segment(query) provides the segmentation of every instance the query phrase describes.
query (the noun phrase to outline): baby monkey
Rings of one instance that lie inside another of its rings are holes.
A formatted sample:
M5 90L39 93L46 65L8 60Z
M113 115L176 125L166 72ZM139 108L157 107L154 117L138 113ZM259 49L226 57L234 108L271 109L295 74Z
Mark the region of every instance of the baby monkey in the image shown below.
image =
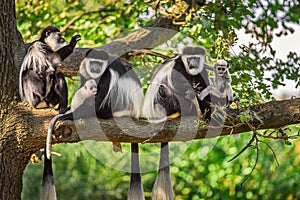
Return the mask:
M218 98L226 98L229 104L233 102L238 101L238 99L234 94L232 89L231 84L232 81L231 76L228 70L228 64L226 60L222 59L221 60L217 60L215 64L213 69L215 76L215 87L209 86L202 91L199 95L199 99L202 100L209 94L213 95Z

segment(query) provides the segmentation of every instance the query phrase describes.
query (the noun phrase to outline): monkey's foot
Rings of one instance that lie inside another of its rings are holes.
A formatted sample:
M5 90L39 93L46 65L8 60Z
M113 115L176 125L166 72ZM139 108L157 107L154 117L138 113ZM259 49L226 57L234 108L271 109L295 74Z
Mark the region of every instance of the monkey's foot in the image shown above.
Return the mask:
M116 152L121 152L122 154L122 147L120 142L112 142L113 146L113 151Z

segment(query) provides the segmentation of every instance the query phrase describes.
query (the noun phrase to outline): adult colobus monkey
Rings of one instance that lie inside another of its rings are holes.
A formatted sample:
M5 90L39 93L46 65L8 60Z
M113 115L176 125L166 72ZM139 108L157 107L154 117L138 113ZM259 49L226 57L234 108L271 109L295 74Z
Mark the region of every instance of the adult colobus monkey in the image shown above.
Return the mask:
M184 115L188 115L195 114L197 109L193 106L196 104L192 101L196 98L196 92L198 93L205 89L209 83L208 75L206 69L210 69L213 68L205 63L205 59L206 53L204 49L200 47L186 47L183 51L183 53L167 60L162 65L157 68L153 75L144 100L142 112L144 117L151 119L164 119L168 117L173 117L175 112ZM206 113L205 117L209 119L211 110L210 105L210 97L206 97L203 101L196 100L202 113Z
M93 79L97 82L97 92L94 98L94 105L88 104L84 95L80 98L84 100L84 103L80 105L71 105L71 112L55 117L51 122L48 130L47 143L48 156L50 157L50 151L51 139L55 123L59 120L74 120L74 119L91 117L95 112L97 117L98 118L106 119L113 117L129 116L139 118L141 113L141 109L144 96L142 91L142 87L140 81L135 73L129 63L118 57L99 50L92 49L86 52L86 57L82 62L80 68L81 85L85 84L86 80ZM129 194L133 194L130 198L139 200L143 193L142 187L130 187ZM134 170L131 174L131 182L134 186L141 185L141 179L139 169L138 171ZM139 160L134 158L138 155L136 152L139 144L132 144L133 163L131 167L139 166Z
M209 86L202 91L199 95L200 100L202 100L209 94L210 94L218 98L226 98L229 103L233 102L238 100L238 98L234 96L233 89L232 91L231 80L232 82L231 76L228 70L228 63L226 60L222 59L221 60L217 60L214 66L215 80L214 78L215 86L216 87Z
M67 85L63 74L56 72L57 68L65 58L67 58L72 52L78 40L80 40L80 35L74 35L68 45L57 27L53 26L48 26L43 30L40 38L30 44L25 55L20 69L19 86L19 93L22 100L27 100L34 108L45 108L59 104L59 113L63 113L67 111L67 102L68 96Z
M40 200L56 200L56 193L53 174L52 165L51 150L50 152L51 142L52 138L51 137L52 135L48 132L47 139L46 148L44 154L44 169L43 176L42 185L40 193ZM87 81L86 82L83 87L80 88L74 95L72 100L71 107L72 109L76 109L80 107L83 108L88 107L93 104L94 100L94 96L97 92L97 86L96 81L92 79ZM59 114L52 119L50 123L48 131L51 130L54 128L55 123L57 119L66 114Z
M179 115L195 115L199 104L201 113L209 120L211 112L210 101L210 97L208 96L202 101L196 98L196 93L200 92L206 88L209 84L208 75L205 69L212 69L205 62L206 53L204 49L200 47L186 47L183 51L183 53L165 61L154 73L150 82L145 98L142 111L142 116L151 120L160 119L159 121L169 118L173 118ZM173 195L174 197L170 175L168 149L168 143L163 143L162 142L158 175L155 182L152 193L152 199L158 200L165 199L173 199Z

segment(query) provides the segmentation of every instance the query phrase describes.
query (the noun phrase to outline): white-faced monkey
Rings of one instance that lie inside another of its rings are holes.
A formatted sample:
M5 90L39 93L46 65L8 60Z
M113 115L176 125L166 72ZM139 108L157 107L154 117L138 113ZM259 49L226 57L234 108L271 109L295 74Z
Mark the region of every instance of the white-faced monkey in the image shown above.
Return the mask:
M142 116L150 120L157 121L173 118L179 116L190 115L203 114L205 118L209 119L211 114L210 97L208 96L202 101L196 98L196 94L204 90L209 85L209 81L207 71L204 69L210 69L212 68L205 63L206 54L205 49L198 47L186 47L183 51L183 53L167 60L160 66L156 70L153 75L146 93L142 111ZM170 176L168 143L162 143L160 157L159 170L152 192L152 200L173 199L174 195Z
M78 40L80 40L80 35L74 35L68 45L57 27L53 26L48 26L43 30L39 39L31 43L28 48L23 60L20 71L19 84L19 93L22 100L27 100L34 108L45 108L52 107L59 103L59 113L65 113L67 110L67 102L68 96L67 85L64 76L61 72L57 72L57 67L60 66L62 61L72 53Z
M200 93L199 96L200 100L202 100L209 94L210 94L218 98L226 98L229 103L233 102L238 100L238 98L234 96L233 89L232 91L231 80L232 82L231 76L228 70L228 63L226 60L222 59L221 60L217 60L214 66L214 70L215 77L214 81L215 83L215 87L209 86Z

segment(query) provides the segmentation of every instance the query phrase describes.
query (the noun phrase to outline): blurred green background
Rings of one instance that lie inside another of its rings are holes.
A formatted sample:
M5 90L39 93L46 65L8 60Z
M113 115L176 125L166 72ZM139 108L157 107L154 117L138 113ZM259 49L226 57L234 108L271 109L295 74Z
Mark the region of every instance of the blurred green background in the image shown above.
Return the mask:
M289 52L285 58L278 58L271 44L275 37L285 37L293 33L293 25L299 24L300 10L298 1L273 2L250 0L245 2L233 0L229 1L208 1L202 6L203 1L137 1L133 0L121 1L106 0L102 1L90 0L53 0L49 1L35 0L20 0L16 2L18 27L26 44L38 38L41 32L47 25L55 25L59 27L68 41L77 32L83 37L77 46L82 47L95 47L103 45L128 32L150 24L156 18L162 16L172 18L174 23L180 24L180 33L169 41L153 50L172 57L183 46L191 44L206 47L209 56L207 60L211 65L216 59L225 57L230 59L234 90L241 100L242 105L246 106L267 101L273 99L271 91L280 85L284 85L286 80L294 80L298 86L300 81L299 56L296 52ZM229 136L203 141L199 140L186 143L171 143L171 173L176 199L289 199L300 199L300 140L291 140L292 145L286 145L287 141L264 139L259 144L258 161L253 173L248 177L256 161L256 149L250 148L232 162L227 162L249 142L252 133L244 133L238 136ZM61 158L54 155L54 172L58 199L127 199L127 192L129 185L129 173L116 168L128 168L130 160L128 156L129 144L122 144L125 154L118 167L104 164L98 160L87 151L84 143L64 144L55 145L53 150L62 154ZM39 193L42 177L43 163L35 164L29 163L23 176L23 188L22 199L27 200L39 199ZM148 55L126 57L140 77L145 91L156 65L164 61L160 58ZM148 170L149 165L155 170L158 162L158 153L149 159L140 161L143 172L142 177L146 198L150 199L152 188L157 172L153 170ZM236 54L231 51L238 38L236 31L242 29L257 40L240 46L241 53ZM122 155L112 152L111 143L97 143L100 148L102 154L117 162ZM79 84L79 77L68 78L70 101ZM144 144L139 146L142 152L148 152L157 151L159 144ZM295 125L286 130L287 135L294 135L299 134L300 126ZM209 148L204 144L217 142L213 148L206 153ZM276 159L270 148L264 142L271 146L276 154ZM178 154L181 159L175 159ZM277 158L279 166L275 163Z

